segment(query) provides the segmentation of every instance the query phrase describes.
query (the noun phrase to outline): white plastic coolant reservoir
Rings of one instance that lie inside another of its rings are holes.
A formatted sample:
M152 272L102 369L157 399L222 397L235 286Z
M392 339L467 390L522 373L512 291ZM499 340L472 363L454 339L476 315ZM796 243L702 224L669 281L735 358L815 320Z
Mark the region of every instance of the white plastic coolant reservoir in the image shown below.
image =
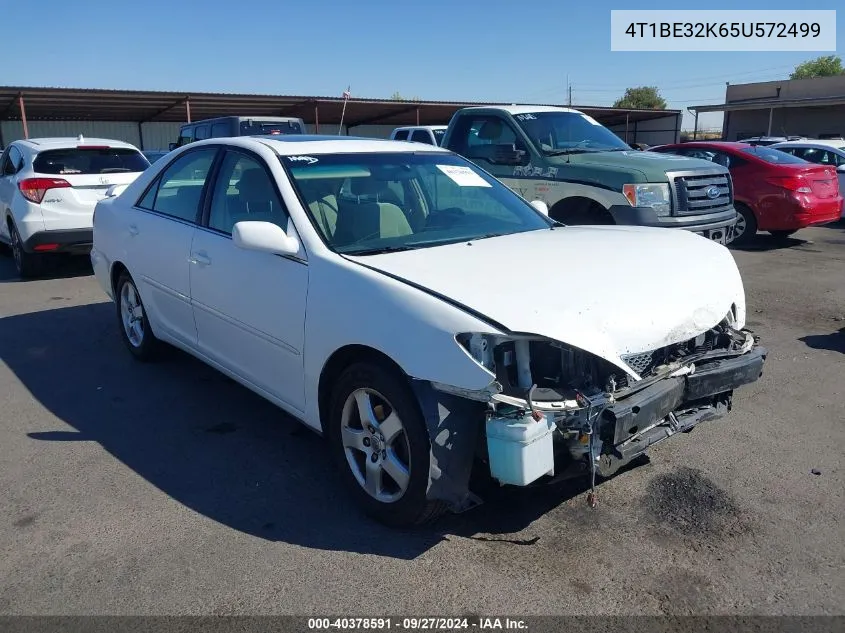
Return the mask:
M490 418L486 424L486 433L491 475L501 483L522 486L526 485L547 474L554 475L553 432L555 426L548 416L543 416L539 422L528 415L523 418Z

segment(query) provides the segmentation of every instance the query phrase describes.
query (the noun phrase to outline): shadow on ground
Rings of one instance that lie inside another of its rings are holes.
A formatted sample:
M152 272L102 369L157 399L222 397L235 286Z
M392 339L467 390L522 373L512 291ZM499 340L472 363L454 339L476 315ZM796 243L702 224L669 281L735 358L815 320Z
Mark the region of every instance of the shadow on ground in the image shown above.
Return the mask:
M811 241L805 240L795 235L784 238L778 238L766 233L758 233L756 236L744 243L737 244L733 243L729 245L729 249L750 252L757 252L781 250L811 245Z
M376 554L405 559L415 558L450 534L475 538L480 533L504 535L514 534L585 488L582 480L525 490L506 490L488 484L482 493L487 503L465 514L448 516L432 527L402 532L392 531L362 516L347 495L323 440L283 413L273 405L186 354L174 350L161 362L147 365L133 360L118 336L112 302L17 315L0 320L0 346L3 361L39 403L74 429L28 433L35 442L94 442L166 494L195 511L229 527L256 537L314 548Z
M808 335L800 338L808 347L819 350L825 350L839 352L845 354L845 326L838 331L829 334L819 335Z
M46 260L46 264L42 275L37 279L56 279L88 276L93 274L90 258L86 256L55 255ZM0 283L9 283L21 281L18 276L11 253L7 247L0 245Z

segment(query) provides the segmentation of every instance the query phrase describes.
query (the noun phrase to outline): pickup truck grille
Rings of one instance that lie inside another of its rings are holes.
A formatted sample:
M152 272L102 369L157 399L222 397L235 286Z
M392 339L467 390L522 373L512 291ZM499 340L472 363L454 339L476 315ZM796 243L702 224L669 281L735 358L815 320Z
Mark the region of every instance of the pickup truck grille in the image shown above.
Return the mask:
M676 176L673 180L674 191L676 204L676 213L680 215L689 215L704 214L721 211L732 204L732 184L728 175L724 174L687 174Z

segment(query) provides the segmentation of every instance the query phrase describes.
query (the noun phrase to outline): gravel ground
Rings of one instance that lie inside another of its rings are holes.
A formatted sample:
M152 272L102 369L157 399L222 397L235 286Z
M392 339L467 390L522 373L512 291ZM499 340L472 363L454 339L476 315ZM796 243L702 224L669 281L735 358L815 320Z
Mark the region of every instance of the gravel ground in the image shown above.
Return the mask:
M771 351L763 379L737 393L732 414L653 448L648 459L601 485L597 509L587 508L583 486L571 483L531 490L491 490L482 507L415 532L390 531L363 518L345 495L322 441L266 402L180 352L157 366L133 362L118 340L112 303L106 302L84 261L60 269L63 278L15 282L9 257L0 258L0 614L505 614L845 614L845 564L843 458L845 411L845 224L804 230L781 246L762 236L752 248L732 251L745 277L750 324Z

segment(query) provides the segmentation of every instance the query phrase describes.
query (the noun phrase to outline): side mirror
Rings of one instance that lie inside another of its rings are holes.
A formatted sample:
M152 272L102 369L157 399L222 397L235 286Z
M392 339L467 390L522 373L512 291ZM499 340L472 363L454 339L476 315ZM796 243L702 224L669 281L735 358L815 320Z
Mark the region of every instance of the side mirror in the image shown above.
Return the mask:
M246 250L250 250L285 256L296 255L299 251L299 241L294 237L288 236L281 227L273 223L264 221L242 221L235 223L232 232L233 242L238 247Z
M837 171L840 173L845 173L845 163L843 163L837 166Z
M547 205L544 201L540 200L534 200L529 204L534 208L541 213L547 216L549 215L549 209Z

